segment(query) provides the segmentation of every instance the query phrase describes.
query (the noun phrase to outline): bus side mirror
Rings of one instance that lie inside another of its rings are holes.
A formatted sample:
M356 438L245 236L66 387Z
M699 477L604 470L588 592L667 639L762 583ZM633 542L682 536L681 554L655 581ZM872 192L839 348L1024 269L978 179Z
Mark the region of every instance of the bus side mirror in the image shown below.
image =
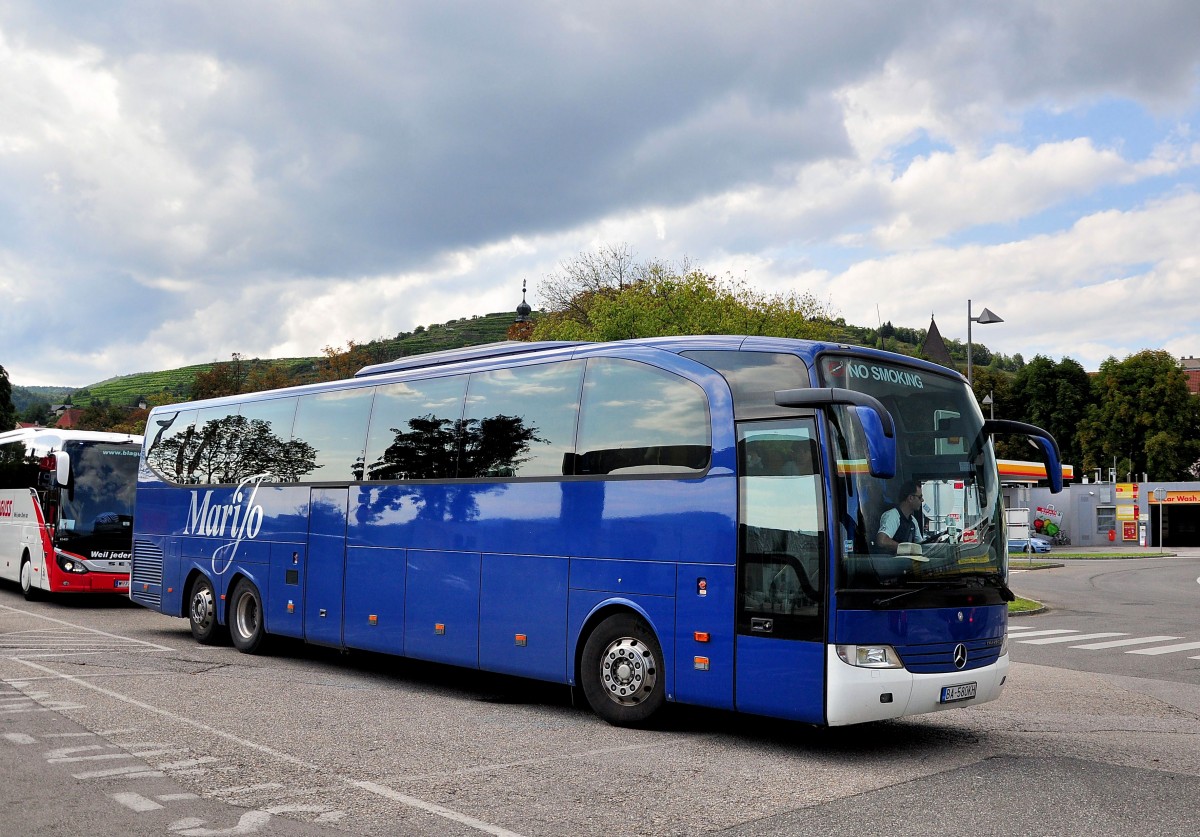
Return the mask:
M801 408L824 408L835 405L849 406L861 427L867 447L869 474L874 477L888 479L895 476L897 455L894 420L882 402L870 395L842 388L802 388L775 392L775 401L778 406Z
M1026 435L1038 449L1044 464L1052 493L1060 493L1063 489L1063 476L1060 450L1054 437L1047 431L1037 426L1018 421L989 419L984 421L983 432L984 436L994 436L999 433Z
M897 448L894 434L887 434L878 413L867 407L856 406L853 411L862 426L867 445L869 474L873 477L886 479L894 478L896 472Z
M64 451L57 451L55 454L56 465L55 476L56 483L58 487L67 487L70 482L70 474L71 470L70 459L70 455Z

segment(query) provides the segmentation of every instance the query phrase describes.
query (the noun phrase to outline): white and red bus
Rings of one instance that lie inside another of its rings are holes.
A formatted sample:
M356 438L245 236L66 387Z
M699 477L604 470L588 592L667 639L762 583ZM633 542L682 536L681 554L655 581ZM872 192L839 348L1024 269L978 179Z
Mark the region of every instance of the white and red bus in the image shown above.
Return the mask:
M42 593L124 593L128 589L133 513L141 436L101 432L32 428L0 433L0 578L18 582L27 599Z

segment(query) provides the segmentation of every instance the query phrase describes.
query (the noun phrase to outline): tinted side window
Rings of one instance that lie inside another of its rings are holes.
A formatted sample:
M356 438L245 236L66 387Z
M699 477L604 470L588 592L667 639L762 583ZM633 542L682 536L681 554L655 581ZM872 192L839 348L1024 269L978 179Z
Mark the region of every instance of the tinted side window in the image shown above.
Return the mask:
M192 409L177 412L173 414L156 413L147 425L146 432L149 442L146 458L148 465L160 476L169 481L180 483L191 482L187 470L190 455L194 448L195 426L198 410Z
M742 351L700 350L681 352L681 355L702 363L720 372L730 386L734 402L735 414L739 418L778 414L781 409L775 404L774 391L808 387L811 379L806 365L800 357L785 353Z
M301 443L313 449L313 469L306 474L307 480L324 481L346 481L363 479L364 447L366 443L367 429L374 391L372 387L310 395L300 398L292 437L293 447L297 452Z
M563 475L564 459L573 449L581 377L584 365L582 361L565 361L472 374L468 391L465 414L461 432L462 444L458 475L463 478L557 476Z
M711 431L707 397L700 386L679 376L642 363L617 359L589 359L584 385L575 474L669 473L694 473L707 468L711 452Z
M16 442L0 446L0 489L12 489L33 487L37 485L37 466L32 457L26 455L26 448L24 442Z
M377 388L367 442L365 480L382 480L448 479L455 477L458 451L458 429L461 422L467 375L381 386Z
M215 407L200 410L196 420L194 433L186 441L184 452L185 481L203 484L231 484L258 477L270 482L296 482L313 470L315 453L304 442L292 442L290 434L297 398L286 398L243 405L244 413L239 413L236 407Z

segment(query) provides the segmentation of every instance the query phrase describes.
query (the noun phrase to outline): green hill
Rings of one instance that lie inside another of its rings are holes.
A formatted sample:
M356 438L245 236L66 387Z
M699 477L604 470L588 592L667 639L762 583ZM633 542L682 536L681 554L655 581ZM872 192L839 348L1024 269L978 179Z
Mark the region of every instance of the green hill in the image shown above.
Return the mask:
M377 339L363 344L374 364L411 355L505 340L508 329L515 319L512 312L501 312L433 324L427 328L420 326L413 332L402 332L394 337ZM60 401L69 393L73 404L82 407L99 400L120 406L132 406L141 398L166 394L173 400L186 400L194 377L199 372L210 370L215 363L204 363L169 370L137 373L110 378L73 391L60 390ZM315 357L273 359L266 360L242 358L242 362L252 367L258 364L268 364L282 369L292 384L308 383L317 380L318 364L325 358Z
M361 345L368 363L380 363L407 356L505 340L514 319L513 312L498 312L418 327L412 332L402 332L391 338L379 338ZM98 400L117 406L133 406L143 396L155 403L188 400L193 379L198 372L210 370L214 362L160 371L138 373L111 378L71 392L60 388L28 387L20 389L39 392L55 390L55 398L38 396L53 403L61 403L69 394L73 405L84 407ZM839 341L856 345L874 346L905 354L916 355L926 330L891 326L875 329L847 324L839 320ZM323 356L274 359L241 358L240 362L247 365L247 371L264 364L280 368L291 385L316 381ZM948 350L961 367L965 365L965 346L957 340L946 340ZM993 361L992 354L981 344L974 344L975 362L980 367ZM997 366L1013 372L1020 366L1012 359L997 355Z

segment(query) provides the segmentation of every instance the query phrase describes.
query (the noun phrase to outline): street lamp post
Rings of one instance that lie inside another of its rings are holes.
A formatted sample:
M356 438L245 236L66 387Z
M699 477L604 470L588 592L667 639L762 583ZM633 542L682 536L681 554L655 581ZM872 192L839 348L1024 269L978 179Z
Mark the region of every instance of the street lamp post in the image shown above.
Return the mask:
M968 323L967 346L967 376L969 385L973 382L972 351L972 338L971 334L973 322L977 322L982 325L1003 322L1003 319L985 307L979 316L972 316L972 302L969 298L968 303Z

